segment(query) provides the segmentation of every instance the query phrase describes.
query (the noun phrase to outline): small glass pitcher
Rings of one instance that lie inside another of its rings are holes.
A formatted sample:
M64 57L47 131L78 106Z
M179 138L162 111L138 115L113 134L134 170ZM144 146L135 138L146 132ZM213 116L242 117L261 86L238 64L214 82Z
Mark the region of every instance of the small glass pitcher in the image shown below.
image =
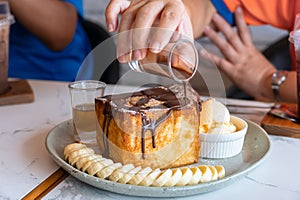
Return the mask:
M153 53L148 51L146 57L141 60L137 60L131 59L128 63L130 67L133 71L140 72L148 73L156 75L163 76L167 77L179 83L188 82L195 74L197 70L198 62L198 52L192 40L186 39L180 39L175 42L171 43L171 42L159 53Z

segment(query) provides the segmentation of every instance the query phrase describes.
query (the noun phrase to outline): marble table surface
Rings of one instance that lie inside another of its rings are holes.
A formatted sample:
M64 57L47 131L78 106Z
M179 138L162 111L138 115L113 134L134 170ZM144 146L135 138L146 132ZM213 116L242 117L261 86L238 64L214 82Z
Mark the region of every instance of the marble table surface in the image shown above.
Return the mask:
M70 98L66 82L39 81L31 80L29 82L34 92L35 98L33 103L14 105L0 106L0 172L1 176L0 181L0 199L19 199L23 197L38 185L59 168L59 167L51 158L45 147L45 139L49 131L56 125L66 120L71 118ZM271 144L271 151L266 159L258 167L243 178L221 189L211 192L198 195L171 199L207 199L211 200L218 199L241 199L245 200L262 199L270 199L275 200L279 199L300 200L300 175L298 174L300 167L300 139L275 136L270 136ZM69 176L49 192L43 199L143 199L147 199L138 197L126 196L98 189L83 183L71 176ZM105 93L115 93L128 90L128 87L116 87L108 86ZM242 115L240 116L254 121L259 122L262 116L248 115ZM237 100L233 100L232 103L252 103Z

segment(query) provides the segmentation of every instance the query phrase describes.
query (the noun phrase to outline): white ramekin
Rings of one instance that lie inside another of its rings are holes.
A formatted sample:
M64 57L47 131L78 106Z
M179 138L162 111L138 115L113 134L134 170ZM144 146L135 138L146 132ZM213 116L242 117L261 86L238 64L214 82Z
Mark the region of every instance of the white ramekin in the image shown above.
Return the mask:
M240 153L243 147L244 141L245 136L248 128L248 124L243 119L233 116L231 116L231 123L232 123L236 126L237 130L237 131L233 133L211 134L200 133L200 157L205 158L225 158L234 156Z

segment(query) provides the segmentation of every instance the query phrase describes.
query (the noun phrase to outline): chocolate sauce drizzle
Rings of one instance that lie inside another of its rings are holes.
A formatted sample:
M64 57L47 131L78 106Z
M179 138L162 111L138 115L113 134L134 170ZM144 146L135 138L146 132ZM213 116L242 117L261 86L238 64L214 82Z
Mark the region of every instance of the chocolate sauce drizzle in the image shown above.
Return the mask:
M173 111L169 110L167 113L162 115L157 121L147 118L146 114L142 112L141 111L142 121L142 133L141 137L142 143L141 150L142 148L142 158L145 159L145 134L147 130L151 131L152 143L152 147L155 148L156 148L155 135L155 131L156 127L158 127L160 123L161 123L167 119L171 113Z
M151 132L152 144L152 148L156 148L155 133L156 128L163 122L168 119L168 118L174 109L181 109L181 103L177 98L175 94L170 90L164 87L157 87L148 89L142 91L129 94L122 94L113 96L109 95L101 98L102 100L105 99L103 113L104 117L102 130L103 134L104 154L107 158L109 155L109 146L108 142L109 132L109 125L113 116L113 108L117 109L124 108L135 112L136 115L140 115L142 119L141 142L142 159L146 159L145 155L146 143L145 139L146 137L146 133L148 130ZM166 113L163 114L156 120L147 117L147 110L153 109L157 109L161 108L168 109ZM141 96L143 97L130 107L125 107L125 101L129 96L133 97L137 96ZM152 98L153 99L163 102L163 103L158 105L152 106L146 106ZM112 100L116 106L112 108ZM185 104L188 101L184 100Z

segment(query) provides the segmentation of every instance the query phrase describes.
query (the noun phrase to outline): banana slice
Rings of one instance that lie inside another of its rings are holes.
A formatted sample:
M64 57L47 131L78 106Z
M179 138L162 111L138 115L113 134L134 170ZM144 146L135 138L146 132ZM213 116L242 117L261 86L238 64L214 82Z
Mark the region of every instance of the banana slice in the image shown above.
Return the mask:
M64 157L71 165L76 166L76 168L93 176L97 174L97 177L107 179L111 181L127 184L146 186L163 187L161 186L168 187L177 186L192 185L220 179L225 177L225 168L221 165L202 165L191 167L186 167L162 170L158 169L153 170L149 167L143 168L139 166L135 168L133 164L122 165L121 163L115 163L110 159L104 158L100 155L96 155L93 149L86 147L86 145L79 143L74 143L66 146L64 150Z
M67 158L69 161L69 163L73 165L79 158L79 156L87 155L91 155L94 154L94 150L90 148L82 148L71 152L71 153L67 155L69 157Z
M75 157L69 157L69 165L70 163L73 167L77 162L78 160L86 156L89 156L93 154L91 154L87 153L89 154L84 153L83 155L79 155Z
M64 148L64 155L67 160L66 156L73 151L80 148L84 148L87 146L81 143L72 143L68 145Z
M74 154L73 153L75 154L75 152L71 153L69 157L69 162L73 167L78 161L78 160L86 156L88 156L95 155L93 150L91 149L87 149L85 152L84 150L78 154L81 154L77 156L72 155Z
M178 168L174 168L176 169L172 169L172 175L168 181L166 182L164 186L169 187L175 186L181 178L182 176L182 171Z
M71 145L69 146L68 146L67 150L64 150L64 155L66 160L68 160L68 159L70 155L71 154L76 151L78 151L82 149L86 149L88 147L84 146L79 145L81 146L73 145L75 146Z
M188 183L188 185L192 185L197 184L199 183L202 176L202 174L201 170L197 167L193 167L191 168L190 168L192 172L192 174L193 174L191 179Z
M84 165L89 161L93 160L93 159L97 158L97 155L93 154L91 155L86 155L82 157L79 158L76 163L76 168L80 170L81 170Z
M102 159L104 158L100 155L96 155L96 158L93 159L86 162L82 167L82 171L85 172L86 172L87 169L92 163L97 162Z
M219 165L215 166L215 167L218 173L218 178L220 179L225 177L225 169L222 165Z
M122 164L120 163L115 163L113 164L108 166L97 172L97 177L102 178L104 179L108 177L117 169L122 167Z
M154 170L147 175L139 184L139 185L144 186L150 186L160 174L161 172L161 170L157 168L157 169Z
M125 173L123 177L122 177L117 181L120 183L126 184L135 174L139 172L142 168L139 166L140 167L136 167L130 170L126 173Z
M152 186L161 187L165 185L167 181L171 178L172 174L172 170L170 169L168 169L166 170L159 175L151 185Z
M140 182L151 172L152 172L152 169L149 167L145 167L147 168L144 168L137 173L130 179L128 183L134 185L139 185Z
M197 167L201 170L202 173L202 176L200 180L201 183L207 182L211 181L212 177L212 173L210 169L207 165L201 165Z
M182 173L182 177L180 179L176 184L176 186L183 186L187 184L192 178L193 174L191 170L189 169L191 168L186 167L182 167L184 168L181 168Z
M216 168L214 166L210 165L207 167L209 167L212 173L212 179L211 180L213 181L218 179L218 172Z
M113 164L113 161L109 159L104 158L97 161L98 162L93 162L87 169L86 171L91 175L94 176L94 175L105 167Z
M126 174L126 173L134 168L134 165L132 164L127 164L123 166L122 167L117 169L109 176L109 180L116 182Z

